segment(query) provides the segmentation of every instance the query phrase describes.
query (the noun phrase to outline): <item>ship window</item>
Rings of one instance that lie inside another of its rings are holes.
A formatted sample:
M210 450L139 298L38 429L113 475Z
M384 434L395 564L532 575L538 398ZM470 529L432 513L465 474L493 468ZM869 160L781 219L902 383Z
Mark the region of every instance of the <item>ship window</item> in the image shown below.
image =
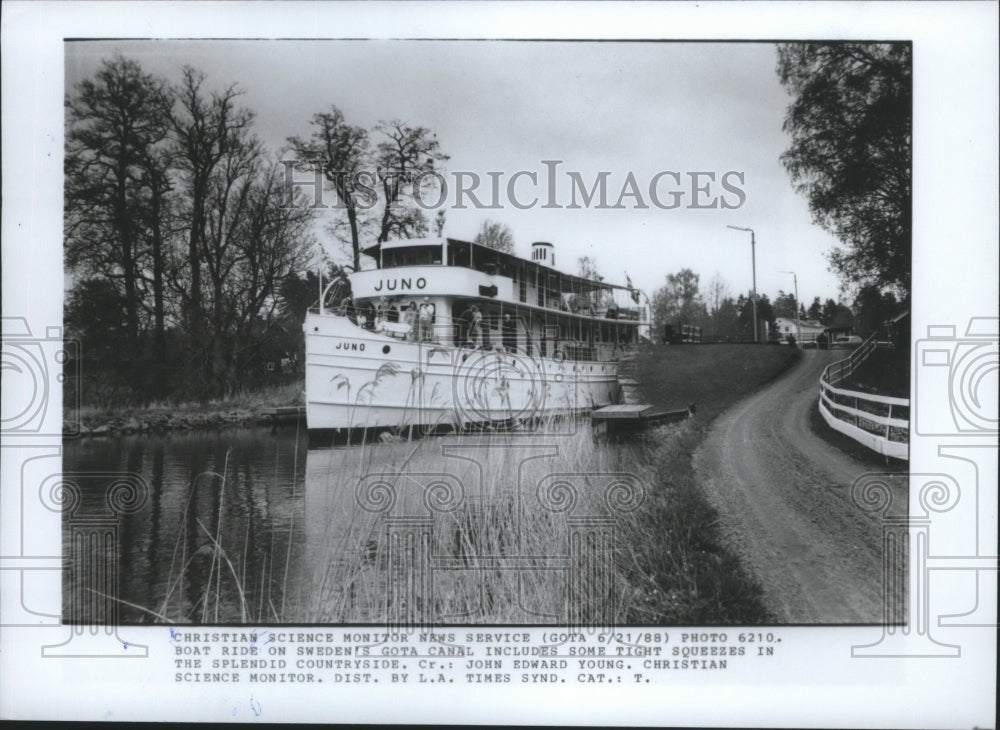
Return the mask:
M409 247L394 248L383 251L382 262L382 268L390 268L406 266L415 266L439 264L441 260L440 246L407 246Z

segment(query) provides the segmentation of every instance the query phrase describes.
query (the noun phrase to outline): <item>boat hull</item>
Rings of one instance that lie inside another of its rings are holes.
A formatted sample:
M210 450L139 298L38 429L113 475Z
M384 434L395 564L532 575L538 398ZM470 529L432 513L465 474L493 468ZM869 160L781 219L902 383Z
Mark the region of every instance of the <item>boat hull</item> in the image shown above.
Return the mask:
M478 350L434 343L409 342L359 327L342 315L310 313L304 324L306 351L306 412L309 431L369 428L443 427L460 428L479 423L520 423L548 417L583 412L618 401L619 391L616 362L579 362L491 350Z

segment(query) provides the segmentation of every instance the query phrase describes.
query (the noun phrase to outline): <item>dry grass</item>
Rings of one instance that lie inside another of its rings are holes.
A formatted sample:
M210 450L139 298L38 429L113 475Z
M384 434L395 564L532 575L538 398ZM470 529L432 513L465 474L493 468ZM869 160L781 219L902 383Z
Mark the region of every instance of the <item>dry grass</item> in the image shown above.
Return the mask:
M319 512L334 516L327 527L324 558L305 582L304 621L344 623L397 622L550 624L620 622L628 612L628 575L635 560L630 537L636 514L617 509L616 497L628 497L628 487L609 495L610 484L636 485L638 498L647 500L651 476L642 445L625 449L595 442L586 423L575 433L532 438L523 434L495 433L427 438L328 451L318 464L309 463L308 484L322 484L326 494ZM378 513L359 507L359 501L370 507L392 493L393 505ZM415 530L426 534L425 542L408 545L398 540ZM417 526L404 526L399 518L421 517Z
M293 554L293 540L273 546L259 580L246 575L246 535L211 534L207 526L179 537L167 597L152 615L177 622L224 620L261 623L653 625L760 624L770 619L760 600L760 590L718 538L714 514L695 479L691 458L712 418L736 400L770 380L793 361L799 351L787 347L707 346L689 348L649 348L636 362L636 374L647 383L649 402L669 408L695 402L699 412L686 422L660 427L627 444L596 441L588 423L533 432L482 432L473 434L366 440L357 445L308 451L305 469L302 522L294 525L306 552ZM625 485L639 485L631 502ZM244 544L242 557L225 551Z

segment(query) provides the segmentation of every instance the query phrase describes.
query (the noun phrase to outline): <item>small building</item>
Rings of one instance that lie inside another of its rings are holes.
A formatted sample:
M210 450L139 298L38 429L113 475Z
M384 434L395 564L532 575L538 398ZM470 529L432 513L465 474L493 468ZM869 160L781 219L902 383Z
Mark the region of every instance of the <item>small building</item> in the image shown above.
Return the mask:
M824 331L825 327L818 322L811 320L801 319L796 322L794 318L777 317L775 321L780 340L784 342L788 341L789 336L794 337L799 343L810 343L815 342L817 337Z

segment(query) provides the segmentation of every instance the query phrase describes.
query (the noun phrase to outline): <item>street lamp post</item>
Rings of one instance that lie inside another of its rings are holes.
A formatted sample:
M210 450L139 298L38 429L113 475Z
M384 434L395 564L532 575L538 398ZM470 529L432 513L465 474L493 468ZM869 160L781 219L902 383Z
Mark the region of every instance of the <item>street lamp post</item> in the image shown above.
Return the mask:
M798 346L802 346L801 329L800 325L799 308L800 307L797 286L797 274L793 271L781 271L778 273L784 273L793 275L793 279L795 296L795 312L796 334L796 340Z
M745 228L728 225L726 227L736 230L746 231L751 233L752 260L752 284L753 282L752 297L753 328L754 336L754 343L758 342L757 302L756 285L755 260L755 240L754 231L750 228Z

